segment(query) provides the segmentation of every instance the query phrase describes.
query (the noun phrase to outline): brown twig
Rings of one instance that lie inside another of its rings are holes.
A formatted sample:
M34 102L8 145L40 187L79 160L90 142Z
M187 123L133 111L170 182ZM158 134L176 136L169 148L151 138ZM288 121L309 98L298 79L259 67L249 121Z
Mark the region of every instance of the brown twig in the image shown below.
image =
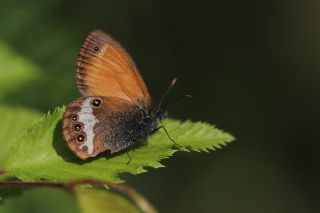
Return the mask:
M6 173L6 170L1 168L0 169L0 175L2 175Z
M80 185L90 185L94 186L98 185L102 185L106 186L111 189L119 192L124 194L130 198L144 213L155 213L157 212L155 208L141 195L138 193L131 187L125 184L117 184L109 182L103 180L87 179L80 179L64 183L60 182L50 182L46 181L38 182L32 182L10 181L0 181L0 187L42 187L59 188L66 189L71 192L75 193L76 191L76 187Z
M82 179L78 180L71 181L65 185L72 191L76 185L88 184L91 185L104 185L108 187L109 188L124 194L129 197L132 201L136 203L136 204L143 212L148 213L157 213L156 209L152 206L150 202L128 185L124 184L117 184L100 180L85 179Z
M148 200L147 200L141 195L139 193L129 186L124 184L112 184L113 186L109 188L113 188L113 189L123 193L130 197L140 208L143 212L154 213L156 213L157 212L155 208L150 204Z

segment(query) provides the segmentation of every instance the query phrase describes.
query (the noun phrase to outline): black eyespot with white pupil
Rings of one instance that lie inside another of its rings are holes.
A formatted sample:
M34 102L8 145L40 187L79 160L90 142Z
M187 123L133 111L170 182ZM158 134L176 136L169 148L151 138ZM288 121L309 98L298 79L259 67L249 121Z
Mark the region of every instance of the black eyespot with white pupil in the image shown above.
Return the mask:
M101 105L101 100L99 99L94 99L91 103L93 107L100 107Z
M93 51L97 51L96 52L100 50L101 49L97 46L96 45L93 49L95 50Z
M78 116L75 114L74 115L73 114L71 118L73 121L77 121L78 120Z
M73 127L73 128L75 131L79 131L82 127L83 126L79 123L76 123Z
M77 137L77 141L80 142L84 142L85 140L85 135L83 134L79 134Z

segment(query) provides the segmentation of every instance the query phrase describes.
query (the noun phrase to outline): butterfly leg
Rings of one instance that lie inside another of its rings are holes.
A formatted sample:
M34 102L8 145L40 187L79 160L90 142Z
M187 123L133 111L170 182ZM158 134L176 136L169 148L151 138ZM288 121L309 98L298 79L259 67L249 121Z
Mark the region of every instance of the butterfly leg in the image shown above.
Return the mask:
M127 162L127 165L130 164L130 163L132 160L135 149L134 150L133 148L132 153L130 156L129 152L126 152L127 155L129 159Z
M165 132L167 136L174 144L175 145L181 148L182 148L182 146L175 142L171 137L166 129L163 125L162 125L158 127L154 130L153 131L152 133L154 133L160 129L162 128Z

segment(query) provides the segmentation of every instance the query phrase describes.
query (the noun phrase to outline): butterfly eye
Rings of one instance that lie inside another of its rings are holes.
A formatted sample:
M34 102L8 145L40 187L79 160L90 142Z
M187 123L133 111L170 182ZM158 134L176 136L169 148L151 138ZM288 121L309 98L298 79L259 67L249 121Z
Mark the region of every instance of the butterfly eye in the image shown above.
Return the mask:
M100 107L101 103L101 99L95 98L97 99L94 99L91 103L93 107Z
M71 118L73 121L77 121L78 119L78 118L77 114L75 114L71 116Z
M96 52L100 50L101 49L97 46L96 45L93 49L95 50L93 51L97 51Z
M78 123L76 123L73 127L73 129L77 132L81 130L82 126L82 124Z
M84 142L86 139L85 135L83 134L79 134L76 138L78 142Z

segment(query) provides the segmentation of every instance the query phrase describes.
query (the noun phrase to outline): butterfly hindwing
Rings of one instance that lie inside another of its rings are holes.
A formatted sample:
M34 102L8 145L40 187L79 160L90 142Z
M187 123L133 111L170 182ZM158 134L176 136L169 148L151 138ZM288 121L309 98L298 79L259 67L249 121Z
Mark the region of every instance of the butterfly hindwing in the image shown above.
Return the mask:
M81 159L85 159L89 157L93 157L102 152L109 149L112 153L122 150L131 145L139 139L144 139L147 135L140 131L139 130L143 124L143 115L144 111L129 101L120 98L96 96L90 96L88 97L80 98L72 102L67 108L64 114L63 121L63 135L66 142L70 149L78 155Z

